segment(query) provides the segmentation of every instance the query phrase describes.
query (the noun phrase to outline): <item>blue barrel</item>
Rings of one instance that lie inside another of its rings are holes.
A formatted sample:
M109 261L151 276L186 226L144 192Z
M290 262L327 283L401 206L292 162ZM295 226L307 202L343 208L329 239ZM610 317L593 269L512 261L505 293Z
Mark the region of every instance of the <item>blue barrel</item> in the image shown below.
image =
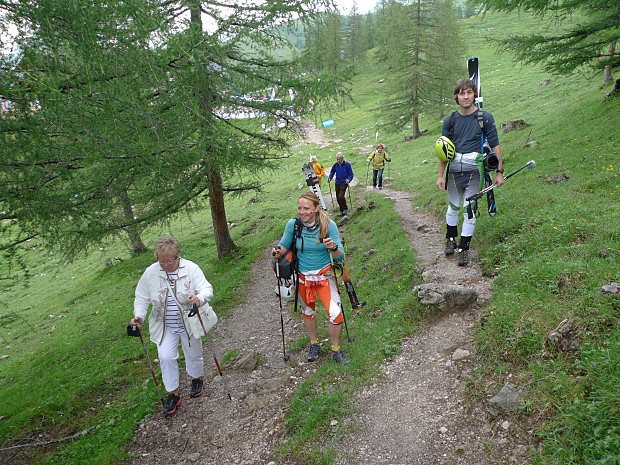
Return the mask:
M322 122L322 126L325 127L323 128L333 126L335 123L336 122L332 119L329 119Z

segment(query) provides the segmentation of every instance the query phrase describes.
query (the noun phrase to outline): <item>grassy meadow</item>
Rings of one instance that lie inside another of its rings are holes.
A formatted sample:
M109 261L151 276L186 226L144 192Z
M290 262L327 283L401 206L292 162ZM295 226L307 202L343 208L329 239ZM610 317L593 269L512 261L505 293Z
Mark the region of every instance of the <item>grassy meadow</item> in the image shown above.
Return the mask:
M620 334L618 323L620 297L602 294L601 286L620 281L620 158L619 153L620 99L606 100L601 76L552 77L538 67L518 65L485 41L484 34L504 34L541 27L533 18L487 14L483 21L474 17L465 24L471 41L467 55L480 58L485 108L493 113L497 124L522 118L529 126L524 130L500 135L507 174L534 158L537 168L520 172L497 191L498 215L494 218L481 214L473 241L486 274L495 277L494 294L475 333L480 355L473 370L472 400L496 393L509 376L527 392L513 420L531 425L543 443L532 464L614 464L620 453ZM32 242L27 256L30 279L2 283L0 294L0 391L4 400L0 412L0 459L1 463L76 464L110 464L126 458L125 448L142 418L157 410L158 398L150 382L140 343L124 334L132 313L133 291L143 269L154 260L152 253L131 257L128 242L117 240L106 244L70 264ZM359 298L368 301L367 310L347 322L357 342L346 347L353 361L344 368L324 363L298 387L285 421L290 433L281 453L293 455L302 463L332 464L333 455L317 441L331 420L350 413L349 394L370 381L383 360L398 352L402 339L412 334L427 315L409 290L421 280L414 270L416 260L388 199L370 193L365 199L377 201L377 208L355 212L344 233L349 265ZM353 80L353 102L331 116L337 123L324 131L334 143L322 148L311 146L294 149L276 172L264 174L264 192L227 200L227 215L238 251L223 261L217 261L208 207L190 216L180 215L142 236L149 246L162 234L173 234L183 242L183 255L200 264L215 290L213 306L223 319L240 300L252 264L267 245L280 237L286 220L295 215L301 164L313 153L328 168L342 150L361 183L351 192L355 206L362 202L367 167L359 147L375 145L376 124L371 109L379 106L385 77L371 61ZM415 193L411 202L443 219L447 196L437 191L433 144L440 132L441 118L427 113L420 118L424 136L403 144L404 133L379 135L393 161L385 173L390 187ZM548 346L547 335L566 317L573 321L578 349L562 352ZM380 253L363 256L372 247ZM525 147L533 139L536 147Z

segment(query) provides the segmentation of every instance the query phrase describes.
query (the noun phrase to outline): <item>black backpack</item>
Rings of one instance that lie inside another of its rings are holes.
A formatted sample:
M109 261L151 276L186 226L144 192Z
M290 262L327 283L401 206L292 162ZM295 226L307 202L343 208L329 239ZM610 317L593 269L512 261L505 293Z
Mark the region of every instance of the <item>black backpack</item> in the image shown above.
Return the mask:
M298 217L295 222L291 245L286 254L282 255L277 261L274 257L272 260L272 267L277 276L282 279L288 280L292 279L298 270L296 242L297 238L301 237L301 232L303 225ZM276 268L276 262L278 266Z

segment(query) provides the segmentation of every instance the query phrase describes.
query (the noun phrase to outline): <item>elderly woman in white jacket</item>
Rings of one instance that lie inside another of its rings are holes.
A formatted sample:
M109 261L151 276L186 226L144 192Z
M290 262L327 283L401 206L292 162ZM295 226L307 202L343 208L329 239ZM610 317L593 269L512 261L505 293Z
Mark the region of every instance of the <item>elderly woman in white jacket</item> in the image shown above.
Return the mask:
M154 253L157 261L146 269L141 277L135 290L134 315L131 324L139 327L143 324L149 306L153 306L149 319L149 331L151 341L157 344L158 352L164 387L168 393L164 403L163 412L167 414L173 414L182 402L179 391L178 345L180 340L182 345L187 373L192 379L190 387L190 397L199 397L204 392L203 371L203 351L200 337L204 334L202 327L196 316L191 317L187 315L194 305L198 306L204 323L207 318L208 301L213 295L212 287L197 264L180 257L180 244L177 239L170 237L162 237L156 242Z

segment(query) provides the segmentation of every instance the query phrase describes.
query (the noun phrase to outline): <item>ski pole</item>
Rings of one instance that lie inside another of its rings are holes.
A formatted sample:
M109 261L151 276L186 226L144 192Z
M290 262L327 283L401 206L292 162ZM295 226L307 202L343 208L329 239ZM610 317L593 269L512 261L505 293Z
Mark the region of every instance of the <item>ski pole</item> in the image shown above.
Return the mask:
M281 289L281 282L279 268L279 261L277 260L275 261L276 271L276 276L278 292L278 298L280 310L281 332L282 337L283 355L283 359L286 363L290 359L290 355L286 353L285 338L284 328L283 311Z
M198 306L196 304L192 304L192 309L188 315L188 317L195 315L197 315L198 319L205 334L205 341L209 352L211 352L213 359L215 365L220 377L223 377L223 373L221 369L220 365L212 345L209 340L207 335L207 331L200 314ZM227 393L229 400L233 400L232 399L230 392Z
M332 207L333 210L334 208L334 201L332 192L331 187L331 183L328 179L328 184L330 196Z
M335 269L336 269L333 257L330 253L331 269L332 275L334 278L339 299L339 303L341 311L343 316L343 320L348 341L351 342L355 340L355 336L350 336L349 332L346 318L346 314L344 310L344 305L343 305L338 282L338 278Z
M353 209L353 205L351 197L351 193L350 184L347 184L347 188L349 199L350 208Z
M469 201L476 200L480 198L487 192L497 187L497 183L493 183L479 192L467 198L464 200ZM505 176L504 180L508 179L522 170L526 168L533 169L536 165L535 160L531 160L525 164L525 165L513 172Z
M161 388L157 379L153 365L146 346L143 339L141 332L140 327L129 324L127 327L127 332L128 336L139 337L142 346L150 369L151 374L158 392L158 393L163 406L165 403L164 398L161 391Z

